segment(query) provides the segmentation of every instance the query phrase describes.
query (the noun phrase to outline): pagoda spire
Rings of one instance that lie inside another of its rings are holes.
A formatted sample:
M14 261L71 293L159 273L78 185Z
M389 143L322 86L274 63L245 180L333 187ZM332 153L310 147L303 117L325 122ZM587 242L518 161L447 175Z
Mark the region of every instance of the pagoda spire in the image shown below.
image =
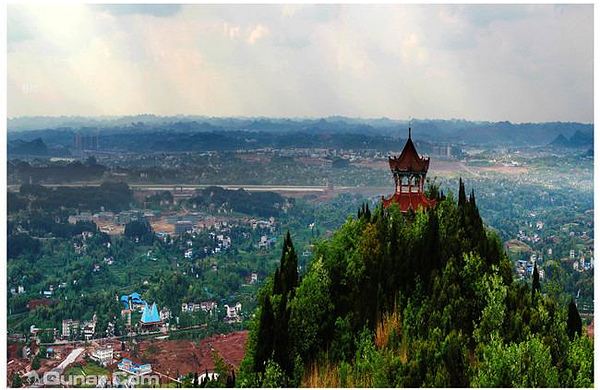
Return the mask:
M409 137L400 155L396 157L389 157L389 164L395 183L395 192L389 198L381 197L386 208L392 203L398 203L401 211L406 212L411 208L414 212L420 207L427 209L435 206L437 200L433 199L428 199L424 193L424 186L429 165L430 159L422 157L418 154L411 138L412 134L411 121L409 121Z

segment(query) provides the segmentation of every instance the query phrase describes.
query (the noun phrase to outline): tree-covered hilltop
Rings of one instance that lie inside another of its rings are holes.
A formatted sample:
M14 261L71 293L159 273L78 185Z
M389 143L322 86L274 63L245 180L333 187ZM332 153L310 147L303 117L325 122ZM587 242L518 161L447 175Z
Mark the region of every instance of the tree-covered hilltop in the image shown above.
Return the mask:
M551 291L545 291L537 279L533 283L513 282L510 263L502 249L500 239L485 228L480 217L473 191L468 198L461 180L457 203L452 195L445 196L432 187L428 194L437 198L438 206L433 210L402 215L395 206L386 209L380 205L372 213L367 206L360 210L357 218L350 218L331 239L317 244L312 262L305 275L298 275L297 257L290 235L285 239L280 267L265 285L259 299L260 304L237 382L239 386L396 387L491 387L549 387L566 386L587 387L593 385L593 341L582 334L581 320L575 306L561 307Z

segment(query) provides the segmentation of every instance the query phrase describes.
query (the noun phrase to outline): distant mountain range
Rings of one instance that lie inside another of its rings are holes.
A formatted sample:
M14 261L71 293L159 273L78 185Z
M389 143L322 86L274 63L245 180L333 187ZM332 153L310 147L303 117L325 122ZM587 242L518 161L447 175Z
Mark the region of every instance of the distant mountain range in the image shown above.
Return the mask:
M562 133L557 136L550 144L550 146L557 147L582 148L591 148L593 145L593 133L585 133L578 130L568 140Z
M9 141L8 146L8 153L14 155L44 156L48 155L48 149L46 145L41 138L37 138L30 141L24 141L20 139Z
M344 142L330 139L347 137L353 141L348 144L348 148L372 147L379 148L378 144L384 141L406 139L409 122L385 118L373 119L334 117L316 119L264 118L220 118L196 116L184 116L162 117L151 115L140 116L87 118L81 117L33 117L13 118L8 120L8 140L31 141L39 137L50 148L56 146L71 147L74 133L99 134L99 143L105 147L111 144L128 143L129 138L153 140L152 147L180 150L192 145L185 143L191 140L197 146L190 150L205 150L216 142L220 145L217 149L232 147L292 147L299 143L305 147L320 147L314 142L327 140L322 147L343 147ZM548 146L548 140L556 139L557 144L584 146L593 144L593 124L562 122L514 124L510 122L477 122L462 120L437 120L420 119L411 121L414 140L435 143L471 144L495 146ZM238 142L240 138L254 142ZM280 137L281 141L271 140Z

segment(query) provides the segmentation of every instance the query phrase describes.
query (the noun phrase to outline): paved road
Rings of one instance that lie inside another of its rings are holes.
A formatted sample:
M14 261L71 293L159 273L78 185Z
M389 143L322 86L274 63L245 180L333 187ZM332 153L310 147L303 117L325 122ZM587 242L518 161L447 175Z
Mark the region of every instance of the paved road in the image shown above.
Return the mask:
M177 183L173 184L142 184L137 183L133 184L128 184L131 189L138 190L149 190L153 191L164 190L190 190L201 189L213 186L216 186L228 189L236 189L243 188L249 191L279 191L283 192L287 191L292 192L322 192L327 190L327 186L303 186L281 185L255 185L233 184L181 184ZM97 187L101 184L98 182L74 182L72 183L48 184L43 184L44 186L52 188L57 187ZM21 185L12 184L7 186L9 190L14 192L19 191ZM335 189L346 189L350 187L335 187Z
M242 188L248 191L255 192L267 191L280 192L327 192L328 186L311 186L289 185L255 185L233 184L154 184L150 183L146 184L134 183L136 184L128 184L130 188L139 191L163 191L167 190L175 192L175 196L179 191L192 191L197 189L201 189L213 186L236 190ZM336 186L332 189L337 192L375 193L388 193L394 187L362 187ZM50 188L61 187L96 187L101 184L98 182L80 182L76 183L44 184L43 185ZM21 185L12 184L7 186L9 191L14 192L18 192Z
M75 348L63 361L57 367L51 370L51 371L56 372L60 375L64 370L64 369L75 361L84 350L84 348Z
M48 386L53 387L61 387L61 376L64 370L78 358L84 350L84 348L77 348L72 351L58 366L45 373L42 378L38 378L32 387L44 387Z

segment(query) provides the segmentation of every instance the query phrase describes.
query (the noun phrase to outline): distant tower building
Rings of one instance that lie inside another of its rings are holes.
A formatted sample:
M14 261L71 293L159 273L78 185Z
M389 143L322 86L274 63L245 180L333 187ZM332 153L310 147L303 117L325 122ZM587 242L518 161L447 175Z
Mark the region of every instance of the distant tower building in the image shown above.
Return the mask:
M411 138L411 129L409 125L409 137L399 157L389 157L389 165L395 181L395 192L388 198L382 197L382 201L385 207L389 207L393 203L398 204L402 212L406 212L410 209L416 211L420 207L427 209L435 206L436 202L435 199L428 199L424 193L424 185L429 165L430 159L426 158L420 157L416 150Z
M81 134L77 133L74 133L73 143L73 147L74 149L79 150L83 149L82 138Z
M98 134L83 135L79 133L75 133L73 139L73 149L81 151L86 150L99 150Z

